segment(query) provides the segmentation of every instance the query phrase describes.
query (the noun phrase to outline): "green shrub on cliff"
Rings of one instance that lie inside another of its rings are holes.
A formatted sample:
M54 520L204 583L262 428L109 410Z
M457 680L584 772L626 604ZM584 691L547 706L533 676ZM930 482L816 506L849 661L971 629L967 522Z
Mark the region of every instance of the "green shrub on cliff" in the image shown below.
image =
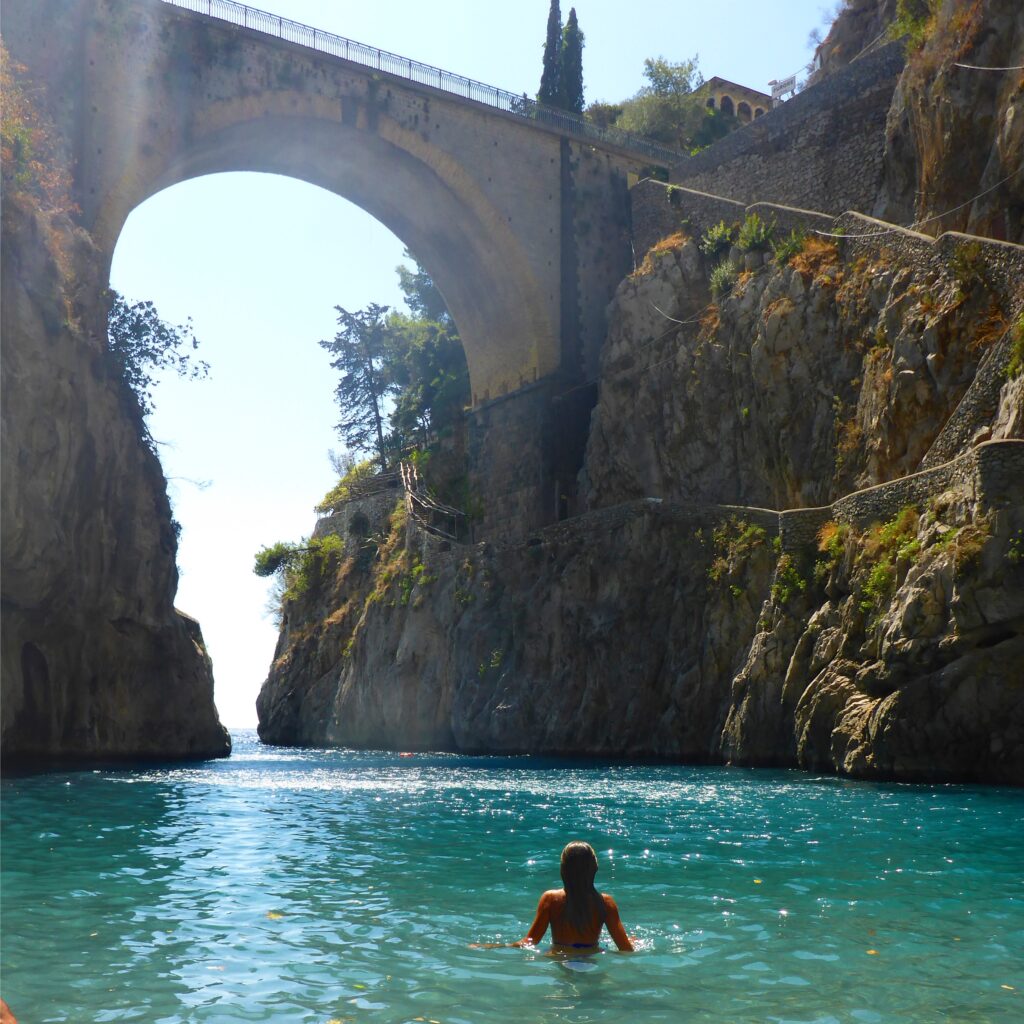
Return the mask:
M740 568L756 549L766 543L766 530L760 526L732 517L712 530L713 559L707 573L708 578L717 583L725 576ZM701 540L703 540L703 531L698 531Z
M300 546L284 542L278 542L260 550L255 557L253 573L261 577L268 577L282 570L296 558Z
M851 533L849 526L830 520L822 525L817 534L817 549L824 556L816 561L814 568L814 577L820 583L825 582L833 570L842 560L845 553L846 543Z
M262 549L255 555L253 572L260 577L278 576L284 582L286 588L282 596L283 600L293 599L308 590L311 583L319 580L330 558L340 554L344 547L341 537L332 534L319 538L305 539L297 544L278 542Z
M321 514L334 512L340 505L349 500L353 493L378 473L374 459L366 459L351 465L324 497L315 507L314 511Z
M941 0L897 0L895 18L888 28L889 39L906 38L908 50L914 51L920 49L935 31Z
M806 232L801 229L793 229L787 236L774 242L772 246L774 259L777 264L781 266L787 265L789 261L803 251L807 238Z
M1009 357L1005 371L1006 378L1012 380L1024 372L1024 313L1022 313L1014 326Z
M0 110L0 172L5 195L28 194L41 209L53 212L73 212L76 208L71 198L71 178L65 156L60 150L53 125L40 111L31 96L31 88L24 80L25 68L12 60L5 47L0 42L0 90L3 100Z
M712 294L716 299L730 293L739 273L729 260L724 260L713 269L710 278L710 289Z
M205 379L209 373L209 364L202 360L193 360L193 353L199 346L190 319L183 324L173 325L163 320L152 302L147 300L131 303L114 290L109 290L109 296L107 360L135 396L143 417L154 411L153 394L159 378L159 371L172 371L182 378L192 380Z
M737 240L737 247L744 252L756 252L767 251L771 246L776 227L775 221L765 221L755 212L747 216L740 228Z
M726 225L724 220L705 231L700 240L699 247L704 254L713 258L717 257L728 251L733 243L733 228Z
M777 564L774 581L771 588L771 600L777 604L786 604L796 596L807 588L807 581L800 573L796 563L792 556L787 553L781 556Z
M875 524L860 541L861 551L857 561L857 574L859 578L860 610L866 613L877 612L892 595L897 582L899 569L913 562L922 548L917 535L921 515L916 506L908 505L901 509L894 518L883 524Z

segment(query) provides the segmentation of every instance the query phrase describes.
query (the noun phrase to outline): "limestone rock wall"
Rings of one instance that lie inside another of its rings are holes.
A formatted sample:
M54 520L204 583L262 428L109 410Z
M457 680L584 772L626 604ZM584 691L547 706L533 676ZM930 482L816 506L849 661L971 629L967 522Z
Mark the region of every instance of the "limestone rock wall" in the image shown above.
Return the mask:
M212 671L198 624L174 609L176 545L164 479L156 458L140 440L138 419L104 369L105 313L101 300L100 260L87 235L8 196L4 206L2 284L2 528L2 749L5 760L32 757L198 757L227 755L231 744L213 705Z
M912 55L897 87L887 121L883 183L878 215L900 223L927 221L926 231L959 230L1024 244L1024 175L1020 174L1024 150L1024 50L1024 9L1018 0L974 0L970 3L948 0L941 5L935 31L920 52ZM959 65L987 68L1018 68L1007 71L973 70Z
M907 557L894 561L894 590L875 606L857 560L870 559L871 533L839 546L833 560L819 558L817 573L804 590L793 588L786 600L776 586L762 614L762 628L750 646L746 663L734 679L729 717L721 736L723 758L734 763L759 764L776 757L812 770L835 771L860 777L891 777L914 781L955 778L1024 784L1024 495L1018 477L1011 500L1003 508L975 501L968 489L935 494L908 535Z
M472 751L532 751L802 767L869 777L1024 782L1024 442L1020 440L1020 377L1007 378L1008 334L1021 306L1019 249L950 236L937 240L888 229L880 239L863 217L839 221L841 233L873 236L843 241L817 238L781 266L751 259L728 296L712 297L704 257L683 235L653 250L613 302L583 481L591 511L506 545L441 545L392 519L377 519L375 538L318 567L308 591L288 604L275 662L258 700L261 737L270 742ZM959 422L952 457L924 466L946 426ZM982 400L966 400L980 379Z
M592 420L584 491L592 509L642 497L787 508L824 505L847 493L917 471L991 352L999 347L1004 359L991 361L986 372L990 390L1001 386L1010 330L1024 302L1024 249L949 235L938 242L905 232L880 233L880 225L864 218L844 217L836 222L841 234L869 236L837 241L815 234L802 252L781 266L769 264L741 274L730 293L716 298L708 291L711 263L685 234L651 256L621 287L610 311L609 336L604 350L600 395ZM974 404L973 417L936 463L993 434L997 402L990 397ZM1002 414L999 436L1020 436L1009 408Z
M259 698L260 736L271 743L473 751L523 751L795 766L867 777L1024 782L1024 442L1001 442L981 461L965 455L955 467L933 472L930 497L893 483L866 494L845 516L866 524L909 498L918 502L898 515L906 530L882 595L870 583L885 562L883 530L841 524L841 509L824 510L840 540L824 551L812 540L782 550L775 513L644 500L594 512L546 529L524 544L449 547L390 522L374 560L360 562L356 548L319 568L308 592L287 606L277 657Z
M888 28L896 16L897 0L845 0L828 33L816 50L816 68L810 79L812 84L838 72L855 59L884 45L888 39Z

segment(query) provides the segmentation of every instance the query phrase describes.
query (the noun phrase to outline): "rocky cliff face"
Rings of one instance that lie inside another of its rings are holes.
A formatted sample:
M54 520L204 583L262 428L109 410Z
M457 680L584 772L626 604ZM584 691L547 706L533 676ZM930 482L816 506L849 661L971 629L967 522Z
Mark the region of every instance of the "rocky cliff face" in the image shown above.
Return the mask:
M915 472L987 358L1009 329L1024 300L1024 251L958 239L936 246L920 238L895 234L842 241L814 235L785 265L741 274L729 293L715 301L707 290L712 263L682 234L648 258L643 269L621 285L611 311L608 341L603 352L600 400L593 415L586 466L588 504L593 508L651 495L679 501L721 502L780 509L827 504L846 493ZM864 223L840 221L840 232L865 234Z
M811 241L788 262L752 269L727 296L711 302L702 256L685 238L661 248L616 296L586 465L592 511L514 546L442 544L405 523L401 507L390 517L371 509L371 540L347 536L345 553L317 563L305 592L287 604L277 657L259 699L260 733L267 742L493 751L566 752L803 767L870 777L1024 782L1024 442L1021 438L1021 376L1006 371L1012 320L1021 306L1019 251L997 245L946 252L909 235L905 249L890 238L884 252ZM960 416L970 426L958 456L918 473L940 434ZM992 366L995 399L972 403L980 368ZM754 506L826 506L781 515Z
M845 0L840 9L826 37L816 49L816 67L809 84L813 84L844 67L873 47L885 42L889 34L889 28L896 16L897 0Z
M976 479L970 474L927 504L906 506L886 527L860 529L828 521L819 540L783 552L768 513L642 501L592 513L542 532L525 546L448 549L420 533L407 534L400 514L381 527L380 562L361 561L356 548L318 567L309 591L289 605L275 662L259 699L261 737L273 743L454 750L583 753L761 765L793 765L866 777L1024 781L1024 446L1003 478L1015 482L997 503L975 501Z
M2 743L4 759L40 756L83 757L198 757L227 755L231 744L213 706L212 673L198 624L174 609L176 540L159 462L140 440L138 417L104 368L105 319L98 259L87 236L62 218L45 216L17 198L7 197L3 220L2 479Z
M974 0L968 3L945 0L922 48L911 55L895 94L887 125L884 191L879 209L881 217L901 223L924 222L929 233L955 229L1024 244L1024 176L1021 172L1024 147L1024 47L1024 12L1018 0Z
M912 31L907 39L908 61L897 88L888 117L883 185L876 212L882 219L902 224L918 223L931 235L952 229L1024 244L1024 178L1019 174L1024 143L1024 10L1017 0L942 0L938 4L912 2L903 5L910 16L898 23L899 5L893 0L846 0L817 52L819 67L810 78L813 85L893 36L897 24Z

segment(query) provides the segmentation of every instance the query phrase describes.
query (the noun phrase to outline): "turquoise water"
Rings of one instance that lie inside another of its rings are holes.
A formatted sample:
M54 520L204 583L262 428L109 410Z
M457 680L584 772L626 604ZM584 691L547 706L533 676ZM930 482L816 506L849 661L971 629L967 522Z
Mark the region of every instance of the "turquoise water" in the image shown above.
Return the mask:
M205 1022L513 1022L1004 1022L1024 1020L1024 793L1003 789L874 785L795 773L424 755L403 759L398 755L266 748L242 733L229 760L185 767L63 772L6 779L2 789L2 992L23 1024L53 1021ZM604 952L586 972L535 951L470 949L470 942L514 940L526 932L540 891L557 884L557 857L565 840L587 838L600 852L599 886L614 895L641 949L633 955Z

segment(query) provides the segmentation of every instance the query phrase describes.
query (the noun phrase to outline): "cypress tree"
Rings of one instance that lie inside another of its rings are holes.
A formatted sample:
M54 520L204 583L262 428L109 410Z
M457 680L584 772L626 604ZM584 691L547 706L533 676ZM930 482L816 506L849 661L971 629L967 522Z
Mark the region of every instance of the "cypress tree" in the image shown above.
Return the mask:
M554 106L558 104L559 94L562 27L559 0L551 0L548 18L546 39L544 47L542 76L537 99L540 103Z
M584 36L579 28L575 8L572 8L562 35L561 50L558 106L565 110L582 114L584 107L582 53L584 45Z

